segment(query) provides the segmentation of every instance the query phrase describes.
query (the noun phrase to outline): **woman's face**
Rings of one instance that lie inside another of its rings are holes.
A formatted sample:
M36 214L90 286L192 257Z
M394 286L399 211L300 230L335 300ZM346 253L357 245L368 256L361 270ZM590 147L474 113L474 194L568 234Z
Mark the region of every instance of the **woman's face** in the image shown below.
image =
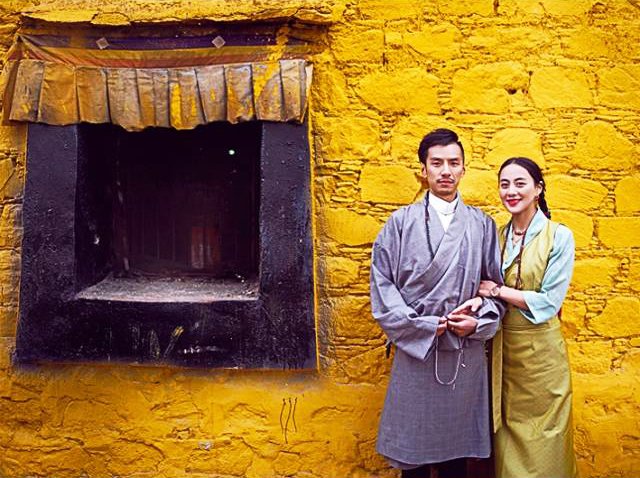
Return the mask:
M501 200L506 209L513 215L518 215L527 212L534 211L537 207L537 197L542 191L542 186L539 184L535 184L533 178L525 168L515 164L510 164L504 168L500 174L499 181L499 192Z

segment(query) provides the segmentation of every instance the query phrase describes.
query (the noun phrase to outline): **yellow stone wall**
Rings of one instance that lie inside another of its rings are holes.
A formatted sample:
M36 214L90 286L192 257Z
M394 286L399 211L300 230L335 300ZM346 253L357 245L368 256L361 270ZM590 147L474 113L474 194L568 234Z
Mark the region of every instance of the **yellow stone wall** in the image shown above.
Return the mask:
M462 187L465 198L505 222L496 194L496 167L509 155L528 155L544 165L549 185L548 201L556 218L573 228L577 243L577 264L563 317L573 373L577 455L582 477L640 477L640 96L640 3L636 0L238 0L108 1L72 0L3 0L0 4L0 59L11 43L22 11L50 21L125 25L137 22L290 18L325 25L311 34L322 47L315 56L310 114L313 155L318 338L320 365L318 372L205 370L117 365L70 364L32 368L13 368L10 359L15 340L19 276L22 191L25 172L25 127L0 126L0 476L94 477L129 476L177 477L244 476L359 477L396 476L374 452L376 429L389 369L383 353L383 336L371 318L368 303L368 260L371 242L389 212L421 195L415 150L420 139L431 127L448 126L459 131L467 147L467 174Z

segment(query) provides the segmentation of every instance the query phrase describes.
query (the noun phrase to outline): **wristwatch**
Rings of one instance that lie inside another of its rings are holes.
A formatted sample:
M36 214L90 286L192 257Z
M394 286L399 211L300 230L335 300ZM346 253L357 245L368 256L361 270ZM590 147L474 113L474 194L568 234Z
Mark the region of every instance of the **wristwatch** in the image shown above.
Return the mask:
M495 285L490 291L490 296L493 297L498 297L500 293L501 289L502 286L498 285Z

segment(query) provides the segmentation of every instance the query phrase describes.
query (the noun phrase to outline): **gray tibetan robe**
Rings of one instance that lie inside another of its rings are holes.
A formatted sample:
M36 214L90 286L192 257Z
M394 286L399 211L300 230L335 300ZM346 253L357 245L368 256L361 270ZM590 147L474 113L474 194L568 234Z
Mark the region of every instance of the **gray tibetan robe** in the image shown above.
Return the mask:
M372 314L396 348L391 375L379 428L377 450L395 466L403 468L465 457L488 457L490 453L490 426L488 394L487 359L484 345L496 332L505 307L500 300L486 299L477 314L479 322L475 333L463 339L448 331L436 338L437 320L477 293L480 279L489 279L501 284L499 247L495 222L478 209L465 205L460 198L452 221L445 233L436 211L429 206L429 234L435 257L430 257L425 220L425 199L394 212L376 239L372 252L371 283Z

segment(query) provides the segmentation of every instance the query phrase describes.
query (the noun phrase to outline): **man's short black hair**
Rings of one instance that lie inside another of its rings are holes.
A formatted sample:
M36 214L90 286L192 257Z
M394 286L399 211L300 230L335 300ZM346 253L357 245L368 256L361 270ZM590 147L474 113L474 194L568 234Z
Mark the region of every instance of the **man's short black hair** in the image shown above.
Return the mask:
M445 128L441 128L434 130L425 135L420 144L418 150L418 155L419 161L425 165L429 149L433 146L445 146L456 143L461 148L463 163L465 155L463 146L459 139L457 134L453 131Z

